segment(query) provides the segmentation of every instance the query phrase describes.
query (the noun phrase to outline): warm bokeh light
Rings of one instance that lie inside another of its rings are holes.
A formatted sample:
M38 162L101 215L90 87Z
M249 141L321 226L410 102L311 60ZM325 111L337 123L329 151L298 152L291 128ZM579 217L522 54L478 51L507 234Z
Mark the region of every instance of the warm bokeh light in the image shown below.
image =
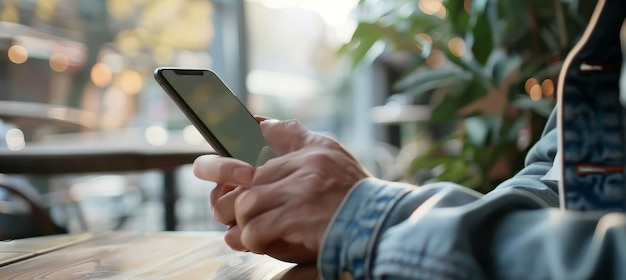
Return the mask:
M137 71L129 69L125 69L118 74L116 78L116 85L124 92L131 95L138 94L142 90L143 86L143 79L141 75Z
M543 81L541 87L542 87L543 95L547 97L553 97L555 91L555 87L554 83L551 79L547 79Z
M26 48L22 46L18 45L12 45L8 50L8 57L10 61L16 64L21 64L27 61L29 56Z
M24 134L21 130L16 128L12 128L7 131L5 135L5 139L7 147L9 150L14 151L20 150L24 148L25 146L25 141Z
M465 0L464 3L464 7L465 11L469 13L471 10L472 0Z
M433 40L431 36L425 33L420 33L415 36L421 38L421 40L426 41L424 42L432 43L433 41Z
M429 15L433 15L443 19L447 16L447 11L445 7L442 3L441 0L423 0L419 1L419 7L422 12Z
M430 54L426 60L426 64L430 67L435 68L441 67L444 65L445 61L445 56L443 52L435 49L436 50L432 50Z
M167 141L168 135L167 136L167 132L163 127L157 126L149 126L145 131L145 138L149 144L156 146L160 146L164 145Z
M532 100L537 101L541 99L542 97L542 89L540 85L536 84L537 85L532 86L529 92L529 95Z
M183 137L184 139L187 143L195 145L203 143L205 140L198 130L192 125L187 125L183 130Z
M537 79L535 78L529 78L525 83L525 89L526 93L530 93L532 88L536 85L539 85L539 83Z
M123 0L110 0L106 1L107 5L107 9L112 18L118 19L122 19L127 18L133 15L133 11L134 9L133 5L133 1Z
M44 21L49 21L54 17L55 11L55 1L43 0L38 0L36 4L36 14L38 18Z
M63 72L67 70L69 66L69 62L68 57L64 54L59 53L55 53L51 55L49 60L49 64L52 70L58 72Z
M450 51L454 56L459 57L463 56L465 54L466 50L466 46L465 42L462 38L456 37L457 38L452 38L448 43L448 47Z
M120 53L128 55L137 53L141 49L142 45L141 41L134 35L132 31L121 31L117 36L116 40Z
M106 64L102 63L96 63L92 68L90 72L90 77L94 85L98 86L99 87L105 87L111 83L112 79L112 73L110 68Z
M0 19L1 21L10 22L19 22L20 17L19 14L18 8L14 4L6 3L6 0L0 14Z

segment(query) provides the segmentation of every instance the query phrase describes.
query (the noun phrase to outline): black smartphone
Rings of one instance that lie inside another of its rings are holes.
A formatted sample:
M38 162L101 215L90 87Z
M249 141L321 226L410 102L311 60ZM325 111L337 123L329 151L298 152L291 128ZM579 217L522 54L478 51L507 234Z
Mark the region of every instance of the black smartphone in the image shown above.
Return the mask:
M184 113L191 122L215 150L218 154L238 159L256 166L263 164L268 158L266 143L256 120L249 111L216 73L208 69L170 68L160 67L155 70L154 77L163 89Z

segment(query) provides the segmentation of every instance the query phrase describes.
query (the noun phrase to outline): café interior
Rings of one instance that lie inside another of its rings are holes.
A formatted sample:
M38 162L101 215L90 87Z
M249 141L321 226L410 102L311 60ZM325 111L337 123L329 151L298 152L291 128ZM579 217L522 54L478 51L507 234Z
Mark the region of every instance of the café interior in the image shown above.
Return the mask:
M194 177L190 166L196 157L215 152L152 76L156 67L208 68L218 74L251 113L278 119L299 119L309 129L337 139L378 178L420 183L430 180L455 178L479 190L485 181L495 182L511 171L464 163L462 160L491 147L488 142L496 138L520 152L509 153L519 157L534 140L554 101L556 65L571 42L549 42L541 45L548 54L536 75L520 76L511 70L525 67L525 57L506 53L498 44L515 44L514 40L492 40L484 53L484 33L473 33L478 39L465 37L456 23L479 8L472 1L357 1L357 0L9 0L0 2L0 237L4 239L36 238L48 234L33 228L32 211L48 217L54 229L69 235L99 234L108 232L162 234L163 232L212 233L224 231L225 227L214 221L208 197L215 184ZM469 69L458 66L479 65L488 78L505 86L490 88L485 102L505 103L496 96L498 91L516 92L507 106L518 106L513 126L516 130L501 132L501 138L493 136L496 125L506 127L508 119L497 121L497 109L489 112L489 118L476 117L477 108L491 107L480 100L484 95L462 95L468 89L481 85ZM415 160L424 154L436 152L431 147L444 147L447 153L464 156L437 163ZM463 138L455 138L461 114L474 117L463 118ZM567 20L585 15L567 14ZM503 39L523 36L502 34ZM411 27L408 19L424 28ZM459 4L458 9L451 8L452 2ZM554 27L541 32L556 32Z

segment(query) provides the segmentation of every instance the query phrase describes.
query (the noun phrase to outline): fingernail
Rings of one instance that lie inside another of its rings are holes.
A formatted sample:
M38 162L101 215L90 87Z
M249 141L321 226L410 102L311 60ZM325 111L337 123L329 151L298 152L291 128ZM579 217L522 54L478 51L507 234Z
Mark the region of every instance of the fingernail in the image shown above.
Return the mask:
M253 175L253 169L244 167L239 167L241 168L236 168L233 172L234 177L237 182L243 184L247 184L251 182Z
M259 123L263 124L262 123L272 124L279 123L280 121L276 119L267 119L265 120L264 120Z

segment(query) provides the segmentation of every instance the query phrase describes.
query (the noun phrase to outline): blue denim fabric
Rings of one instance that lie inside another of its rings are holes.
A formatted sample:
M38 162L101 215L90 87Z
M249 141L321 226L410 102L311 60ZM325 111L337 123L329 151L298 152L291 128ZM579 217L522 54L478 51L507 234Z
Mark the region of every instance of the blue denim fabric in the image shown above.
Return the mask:
M626 2L619 0L599 0L595 17L589 26L593 29L569 58L562 73L562 97L559 108L561 125L558 129L556 111L551 115L541 139L528 153L525 168L485 196L452 183L437 183L419 187L367 178L357 183L345 199L327 230L318 263L323 279L338 279L348 274L357 279L626 279L626 221L624 192L625 138L626 125L623 108L619 101L619 71L621 60L619 32L626 13ZM563 179L559 182L541 179L552 168L559 142L559 128L563 145ZM560 200L567 208L592 211L558 210ZM565 191L565 197L559 197L559 187Z
M529 151L526 168L485 196L452 183L437 183L418 187L368 178L357 183L347 197L326 233L318 264L324 279L338 279L348 273L356 279L626 279L626 217L623 213L606 214L595 212L561 211L558 207L557 182L541 180L551 167L556 153L556 118L553 114L540 141Z
M620 99L620 73L622 57L620 41L620 30L626 16L626 2L618 0L599 1L596 11L597 17L592 19L589 25L590 32L579 42L580 46L570 53L571 58L562 71L563 95L561 104L562 118L564 177L563 187L564 193L564 207L573 210L616 211L626 211L626 189L624 167L626 163L625 150L625 131L624 112Z

